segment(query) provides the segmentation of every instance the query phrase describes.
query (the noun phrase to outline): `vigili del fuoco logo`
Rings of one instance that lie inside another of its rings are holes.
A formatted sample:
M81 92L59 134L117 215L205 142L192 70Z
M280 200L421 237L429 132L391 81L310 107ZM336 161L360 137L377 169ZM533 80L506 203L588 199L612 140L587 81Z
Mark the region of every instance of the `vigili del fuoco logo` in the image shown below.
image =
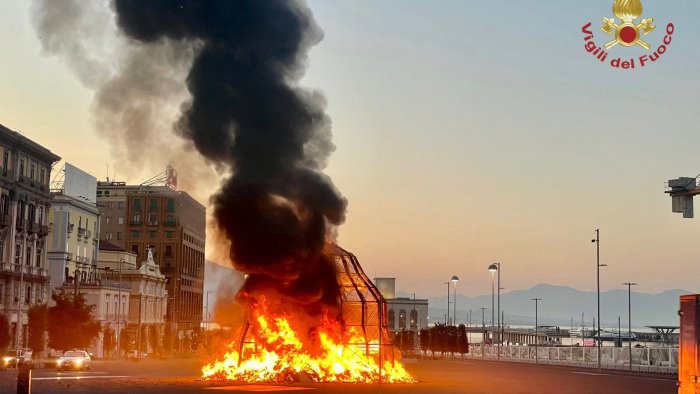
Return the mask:
M671 44L674 31L674 23L667 23L665 30L665 35L662 42L654 46L653 52L651 43L655 36L657 41L662 36L656 30L653 18L641 18L643 14L643 8L641 0L614 0L612 9L614 18L602 18L603 24L599 27L611 40L601 45L595 41L591 21L582 27L585 43L584 48L602 63L608 63L609 49L620 46L622 50L637 46L649 52L637 57L610 56L609 65L614 68L631 69L645 67L660 60Z

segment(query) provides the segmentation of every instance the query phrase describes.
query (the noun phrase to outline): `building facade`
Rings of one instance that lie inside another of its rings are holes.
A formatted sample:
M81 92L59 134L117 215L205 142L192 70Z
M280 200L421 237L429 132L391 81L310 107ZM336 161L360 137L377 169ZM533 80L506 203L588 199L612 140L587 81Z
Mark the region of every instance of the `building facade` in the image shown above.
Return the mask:
M46 255L46 237L49 231L49 211L50 205L49 182L51 166L61 158L17 132L0 125L0 221L0 313L5 315L10 322L12 346L26 347L27 341L27 311L32 305L46 303L49 293L49 273Z
M168 332L177 338L191 338L195 330L199 329L202 319L206 214L205 208L185 192L175 190L167 186L155 186L127 185L122 182L98 182L97 191L97 200L103 219L100 238L113 243L136 255L139 261L147 261L149 250L167 280L167 291L170 296L167 307Z
M65 285L73 285L76 280L82 285L94 284L98 274L95 269L99 247L99 238L100 216L97 208L95 190L96 178L66 163L62 171L64 177L62 181L52 185L51 195L52 199L52 208L49 215L52 225L49 233L47 249L50 266L51 289L59 288ZM78 188L74 185L85 185Z
M428 327L428 300L405 297L396 297L395 284L396 278L375 278L375 284L387 302L387 323L391 331L417 331Z

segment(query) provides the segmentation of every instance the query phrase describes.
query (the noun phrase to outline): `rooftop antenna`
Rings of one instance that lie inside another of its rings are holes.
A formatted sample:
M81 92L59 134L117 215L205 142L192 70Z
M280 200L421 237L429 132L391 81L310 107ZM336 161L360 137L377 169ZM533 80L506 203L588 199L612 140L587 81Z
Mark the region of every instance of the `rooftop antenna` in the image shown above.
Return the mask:
M106 174L106 178L107 182L110 182L109 175L109 165L110 164L106 163L106 170L107 168Z

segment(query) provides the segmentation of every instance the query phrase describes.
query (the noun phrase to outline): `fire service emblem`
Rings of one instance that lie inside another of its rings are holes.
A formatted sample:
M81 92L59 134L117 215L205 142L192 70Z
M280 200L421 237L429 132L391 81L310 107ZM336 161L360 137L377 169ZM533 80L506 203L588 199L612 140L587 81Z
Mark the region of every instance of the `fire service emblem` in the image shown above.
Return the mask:
M585 43L584 48L598 60L605 63L609 55L607 51L615 46L630 47L638 46L647 51L651 51L652 45L642 38L652 33L656 28L653 18L641 18L643 14L643 6L640 0L614 0L612 10L615 17L611 18L602 18L601 30L613 39L601 46L594 41L594 35L591 29L592 23L590 22L583 26L582 31ZM623 60L621 57L612 58L609 64L613 68L632 69L645 66L660 59L670 46L675 28L673 23L668 23L666 27L665 36L662 43L651 53Z

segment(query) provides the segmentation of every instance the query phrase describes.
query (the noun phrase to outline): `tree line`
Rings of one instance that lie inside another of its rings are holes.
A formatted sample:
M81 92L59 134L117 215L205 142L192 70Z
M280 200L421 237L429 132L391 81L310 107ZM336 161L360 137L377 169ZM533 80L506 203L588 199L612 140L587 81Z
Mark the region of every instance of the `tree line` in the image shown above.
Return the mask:
M49 307L45 304L37 304L30 307L27 312L28 321L27 326L28 333L27 346L32 349L37 356L48 347L62 351L78 348L88 348L101 331L100 323L93 320L93 313L95 306L87 303L84 295L73 296L61 292L52 294L54 305ZM0 314L0 349L15 348L10 330L10 324L7 316ZM106 326L105 330L106 338L105 347L114 345L107 338L113 338L113 330Z
M399 331L394 334L394 345L404 353L411 353L419 347L424 357L427 356L429 351L432 356L439 356L444 357L448 355L454 356L456 354L464 355L469 352L469 345L466 326L462 324L458 326L448 325L438 323L431 327L420 330L418 336L412 331Z

